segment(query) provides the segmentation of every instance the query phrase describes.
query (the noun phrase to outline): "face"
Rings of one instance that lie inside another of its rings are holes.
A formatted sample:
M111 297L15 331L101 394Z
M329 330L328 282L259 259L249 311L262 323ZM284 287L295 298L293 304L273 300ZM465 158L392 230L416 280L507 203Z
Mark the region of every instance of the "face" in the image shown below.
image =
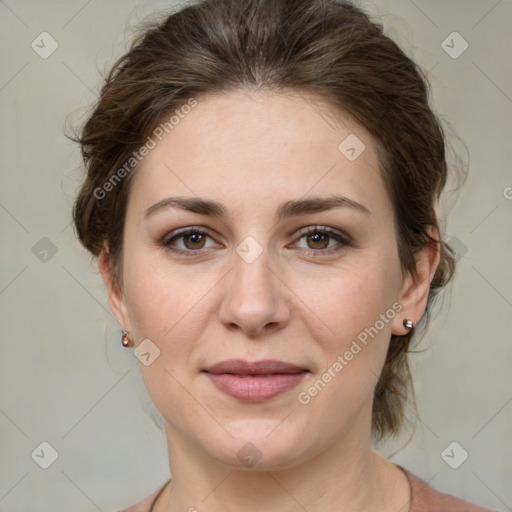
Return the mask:
M310 97L286 94L240 92L197 98L198 104L145 157L132 185L125 220L122 291L109 286L110 306L137 346L149 342L151 365L139 364L147 390L164 419L172 451L185 447L190 453L236 467L248 467L248 458L259 459L258 468L288 468L344 443L369 443L373 391L382 368L391 333L404 334L403 318L419 319L425 298L409 281L402 278L394 234L393 211L380 174L375 144L370 135L351 118ZM220 210L175 203L163 200L176 198L217 202ZM342 197L328 205L325 200Z

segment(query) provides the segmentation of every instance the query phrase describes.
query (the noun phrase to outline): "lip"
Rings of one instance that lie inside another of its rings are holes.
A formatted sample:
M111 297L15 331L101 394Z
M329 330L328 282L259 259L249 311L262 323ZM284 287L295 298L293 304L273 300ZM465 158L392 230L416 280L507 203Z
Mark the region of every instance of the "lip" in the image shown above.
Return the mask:
M239 359L230 359L218 363L203 370L211 374L227 374L250 375L279 374L288 374L297 373L303 371L307 371L307 369L296 365L277 360L264 360L251 362Z
M228 395L239 400L249 402L259 402L270 399L289 390L298 385L309 371L305 368L281 361L269 360L250 362L238 359L233 359L218 363L203 370L216 388Z

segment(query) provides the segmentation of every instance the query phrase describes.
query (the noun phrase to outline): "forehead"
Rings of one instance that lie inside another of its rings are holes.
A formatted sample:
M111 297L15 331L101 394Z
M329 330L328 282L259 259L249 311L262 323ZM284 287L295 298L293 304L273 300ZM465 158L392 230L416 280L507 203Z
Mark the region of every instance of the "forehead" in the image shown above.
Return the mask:
M166 195L180 195L208 197L228 203L239 209L252 203L261 211L272 197L278 202L311 194L316 196L338 193L350 196L356 201L378 203L383 209L387 207L376 144L368 132L348 115L317 97L291 91L286 93L252 92L238 90L196 97L197 105L179 117L179 121L163 135L139 166L132 190L140 207L148 206Z

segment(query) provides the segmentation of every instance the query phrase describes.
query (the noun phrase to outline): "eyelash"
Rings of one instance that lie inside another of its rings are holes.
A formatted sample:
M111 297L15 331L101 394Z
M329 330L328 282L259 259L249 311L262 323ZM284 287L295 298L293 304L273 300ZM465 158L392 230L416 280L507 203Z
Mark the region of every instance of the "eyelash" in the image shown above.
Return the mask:
M325 236L329 236L339 242L340 246L328 249L299 249L316 255L329 255L340 252L351 245L351 240L347 235L327 227L316 226L312 226L301 230L298 234L298 241L307 235L320 234ZM172 237L165 236L160 243L167 251L180 255L185 255L189 256L193 253L200 253L203 249L194 250L190 249L185 250L170 246L172 242L187 235L194 234L205 235L212 238L208 231L202 229L191 227L175 231Z

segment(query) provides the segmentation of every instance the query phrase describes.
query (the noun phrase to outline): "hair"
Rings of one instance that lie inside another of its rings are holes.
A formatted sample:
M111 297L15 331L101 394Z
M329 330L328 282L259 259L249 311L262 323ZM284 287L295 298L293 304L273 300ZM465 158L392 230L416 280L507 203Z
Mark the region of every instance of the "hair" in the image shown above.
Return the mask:
M79 143L87 174L73 206L73 220L80 243L97 258L104 247L109 255L111 273L116 284L122 286L122 254L124 221L131 184L138 168L119 174L121 167L133 157L162 121L201 95L244 89L255 91L308 93L353 118L373 136L379 155L382 177L393 206L398 255L403 275L416 275L415 255L426 246L439 247L440 261L430 285L426 310L421 320L423 327L429 324L433 298L452 278L455 268L454 252L447 243L430 235L429 228L433 225L439 231L436 203L447 180L444 133L440 121L429 106L429 83L423 72L364 10L347 1L309 0L204 0L184 7L158 22L153 21L134 38L127 52L114 63L105 79L98 101L78 136L68 138ZM399 433L405 418L404 411L411 391L414 399L408 353L414 330L405 335L392 335L384 366L375 388L372 415L372 435L377 440ZM115 176L124 177L107 189L104 185Z

